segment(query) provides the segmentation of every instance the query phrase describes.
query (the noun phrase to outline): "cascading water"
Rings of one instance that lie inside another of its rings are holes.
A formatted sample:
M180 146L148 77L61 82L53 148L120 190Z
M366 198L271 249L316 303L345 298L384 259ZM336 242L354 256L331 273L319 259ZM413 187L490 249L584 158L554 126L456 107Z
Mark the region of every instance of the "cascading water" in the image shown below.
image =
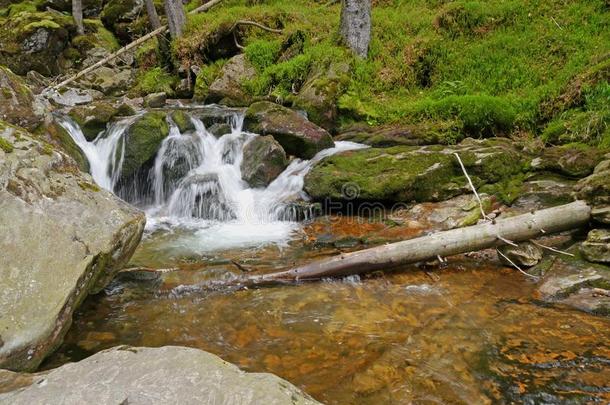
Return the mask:
M244 145L258 135L242 131L243 115L235 113L231 118L231 133L218 137L208 132L200 119L191 117L195 129L181 133L173 121L168 119L170 131L160 147L148 175L150 198L122 195L126 199L141 206L147 213L147 231L185 229L189 231L177 243L183 247L189 246L198 252L236 247L253 246L270 243L285 243L299 226L293 202L306 198L302 190L305 176L314 163L337 152L365 147L351 142L337 142L335 147L322 151L309 161L296 159L266 188L251 188L242 180L240 166L242 161ZM126 119L113 124L92 142L86 140L77 124L66 117L60 117L59 122L69 133L88 158L94 180L104 188L115 191L122 164L126 131L136 118Z

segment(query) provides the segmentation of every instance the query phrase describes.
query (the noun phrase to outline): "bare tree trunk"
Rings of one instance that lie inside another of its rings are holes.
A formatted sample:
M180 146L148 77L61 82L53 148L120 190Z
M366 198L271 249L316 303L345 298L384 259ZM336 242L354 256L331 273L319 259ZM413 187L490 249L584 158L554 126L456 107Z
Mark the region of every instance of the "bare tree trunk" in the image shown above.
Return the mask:
M152 29L155 30L161 27L161 25L153 0L145 0L145 4L148 17L150 24Z
M72 13L75 23L77 27L77 32L79 35L83 35L84 33L83 16L82 4L82 0L72 0Z
M355 54L363 58L367 58L371 34L371 0L342 0L341 18L340 25L340 32L344 42Z
M184 27L186 23L186 18L183 6L181 0L164 0L166 14L168 21L169 30L172 38L178 38L182 35Z
M584 226L590 219L591 208L583 201L577 201L573 203L473 226L440 232L426 236L345 254L308 264L288 270L264 275L253 275L237 281L240 285L254 285L285 281L314 280L330 277L339 277L365 273L428 260L441 256L449 256L506 244L507 240L515 242L530 240L543 234L559 232Z

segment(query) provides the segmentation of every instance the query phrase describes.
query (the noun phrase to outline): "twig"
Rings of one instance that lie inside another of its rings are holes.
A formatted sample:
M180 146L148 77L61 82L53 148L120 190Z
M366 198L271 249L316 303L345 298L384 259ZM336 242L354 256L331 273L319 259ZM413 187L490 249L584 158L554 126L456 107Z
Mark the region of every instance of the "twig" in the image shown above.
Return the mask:
M231 30L234 30L237 26L242 25L251 25L270 32L280 34L284 32L280 29L274 29L263 25L254 21L246 20L240 20L236 22L235 22Z
M573 257L575 256L574 254L564 251L548 246L541 244L533 240L530 242L542 248L558 253Z
M516 247L518 247L518 245L512 241L505 238L499 235L496 235L498 239L507 244Z
M534 279L538 281L539 277L528 273L523 270L515 263L509 258L505 255L498 249L496 249L497 253L505 259L515 268L520 272L525 275Z
M237 48L241 50L245 49L245 47L239 44L235 31L233 31L233 34L234 42Z
M252 270L242 265L238 262L234 260L231 260L231 263L239 269L240 271L245 272L251 272Z
M558 23L555 19L555 18L551 16L550 19L551 17L551 19L560 30L564 30L563 29Z
M486 214L485 213L482 202L474 186L470 177L467 172L465 167L462 162L457 151L453 154L455 155L468 182L478 202L481 213L484 220L488 220L488 218Z

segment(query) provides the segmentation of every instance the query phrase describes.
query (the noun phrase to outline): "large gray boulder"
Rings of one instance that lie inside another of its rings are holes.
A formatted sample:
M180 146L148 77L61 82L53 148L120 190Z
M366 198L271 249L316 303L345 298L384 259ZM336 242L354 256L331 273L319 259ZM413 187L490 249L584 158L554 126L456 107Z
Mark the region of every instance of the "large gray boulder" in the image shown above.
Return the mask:
M288 161L285 152L279 143L271 136L259 136L254 138L245 145L243 152L243 159L241 165L242 178L252 187L265 187L271 183L288 165Z
M290 405L319 404L290 383L274 375L265 373L247 373L214 355L197 349L171 346L156 348L138 348L122 346L100 352L80 362L69 364L47 372L30 375L0 372L0 379L4 378L14 390L0 395L0 402L14 404L94 404L104 405L131 404L216 404L239 405L243 404Z
M304 117L294 111L282 106L270 102L263 101L252 104L247 110L244 125L247 130L264 135L272 135L289 155L293 155L301 158L308 159L312 158L316 153L324 149L334 146L334 143L329 133L322 128L309 121Z
M243 83L247 80L254 78L256 74L254 67L249 62L244 54L240 54L230 59L224 66L218 78L212 82L209 87L206 102L219 103L232 106L246 106L250 103L251 98L243 88Z
M40 141L24 131L0 122L0 368L15 370L33 370L59 345L70 324L73 312L89 293L98 293L130 258L140 240L145 222L144 214L95 185L91 177L80 172L72 159L49 144Z

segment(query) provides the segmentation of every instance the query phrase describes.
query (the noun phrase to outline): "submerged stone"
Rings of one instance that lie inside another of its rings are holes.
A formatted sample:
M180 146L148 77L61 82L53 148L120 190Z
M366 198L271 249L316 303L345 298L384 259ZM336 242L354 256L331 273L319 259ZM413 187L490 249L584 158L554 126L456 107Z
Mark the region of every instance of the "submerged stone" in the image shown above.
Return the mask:
M145 220L144 214L94 184L90 176L79 171L72 159L62 152L19 129L4 126L0 131L0 139L15 145L10 154L0 150L0 221L2 228L0 235L0 331L2 342L0 349L0 367L12 370L33 370L59 345L71 322L72 314L88 294L99 292L129 259L138 244L143 231Z
M285 107L269 102L262 101L253 104L247 109L244 125L247 130L264 135L272 135L281 145L287 153L305 159L309 159L321 150L332 147L334 143L329 133L311 122L296 112Z

